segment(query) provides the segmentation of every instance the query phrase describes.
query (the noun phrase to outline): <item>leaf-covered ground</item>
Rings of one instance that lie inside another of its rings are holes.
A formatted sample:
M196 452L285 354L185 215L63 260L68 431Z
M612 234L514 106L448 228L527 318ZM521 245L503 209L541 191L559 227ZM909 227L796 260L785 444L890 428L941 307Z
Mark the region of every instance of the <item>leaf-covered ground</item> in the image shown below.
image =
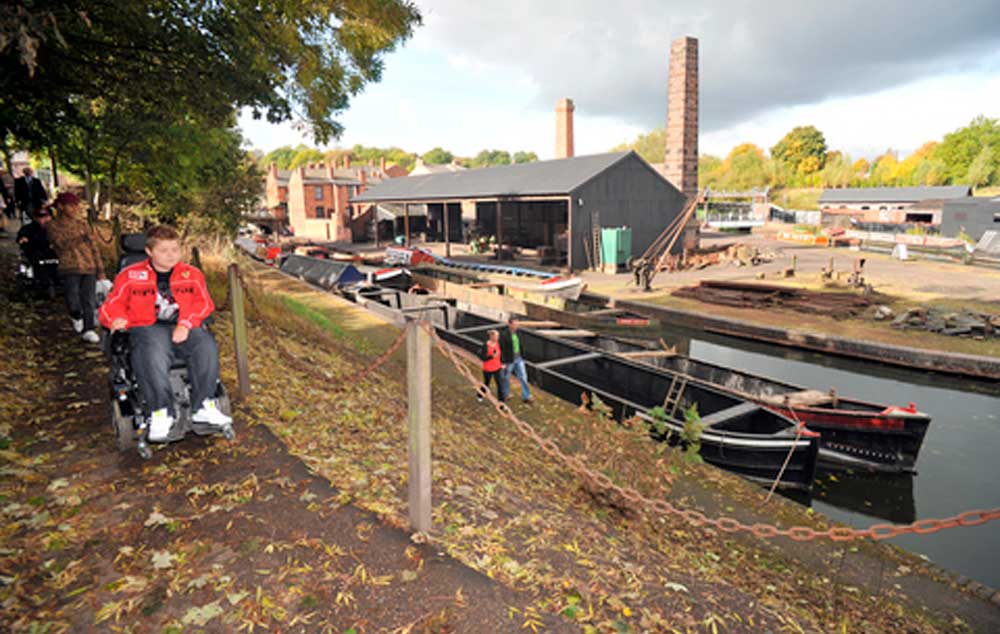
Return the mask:
M30 306L8 302L9 279L4 276L0 417L0 629L18 632L495 632L508 631L657 632L886 632L991 631L996 611L924 575L920 560L865 543L850 547L762 543L691 526L678 518L651 518L580 485L570 470L553 462L483 404L440 354L434 358L434 527L430 544L413 544L406 532L406 437L405 368L401 352L364 383L357 380L362 367L388 345L398 332L353 306L266 271L254 279L263 313L250 321L252 397L237 408L237 442L193 438L156 452L151 462L115 450L107 413L106 361L72 335L58 305ZM743 519L823 525L794 504L775 499L762 511L760 490L712 468L688 465L638 430L625 429L539 393L534 405L514 408L541 431L616 481L671 500ZM223 379L235 387L228 313L221 312L215 331L222 349ZM312 371L284 360L282 348L306 362ZM213 293L223 298L217 261Z
M888 548L862 544L844 547L821 544L763 543L692 526L677 518L649 518L580 485L570 470L548 458L486 405L477 403L471 389L441 355L435 354L433 391L434 519L436 537L454 556L507 585L533 594L537 600L523 616L526 628L542 630L536 615L559 614L585 632L702 631L963 631L967 626L957 607L967 601L987 615L985 623L997 623L995 610L927 580L921 561ZM398 332L358 308L258 267L252 283L263 314L254 316L251 365L259 394L251 404L256 417L267 422L307 464L389 522L405 525L406 474L405 363L399 351L379 373L361 384L355 380L364 363L386 348ZM756 521L826 525L797 505L776 498L761 513L762 491L712 467L685 465L674 452L650 441L643 430L623 428L544 394L536 394L533 406L514 401L514 411L617 482L708 510ZM903 592L941 599L929 609L914 609ZM283 362L278 346L314 367L310 372ZM317 382L315 368L329 379Z
M332 634L382 632L521 631L521 614L533 597L513 591L445 555L433 545L412 543L408 534L347 503L350 498L313 474L270 431L241 412L237 417L237 441L193 437L156 451L150 462L116 450L108 412L106 360L96 347L85 345L73 334L58 302L31 304L9 302L9 276L0 283L4 325L0 337L4 354L0 363L0 632L37 633L80 632L190 633L199 632L327 632ZM547 630L574 631L556 615L539 615ZM9 249L1 257L5 272L13 269Z

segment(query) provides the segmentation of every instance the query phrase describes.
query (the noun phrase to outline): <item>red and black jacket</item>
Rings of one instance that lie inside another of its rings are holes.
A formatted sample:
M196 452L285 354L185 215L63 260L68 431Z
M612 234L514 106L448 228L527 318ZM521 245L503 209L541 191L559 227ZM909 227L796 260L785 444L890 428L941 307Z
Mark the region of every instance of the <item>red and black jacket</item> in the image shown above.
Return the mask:
M128 327L148 326L154 324L157 318L156 300L157 292L156 284L157 276L148 258L123 269L115 278L112 291L101 307L99 313L100 323L109 329L116 319L125 319ZM191 329L199 327L215 308L202 272L195 267L184 263L177 263L170 276L170 290L178 306L178 319L177 324Z

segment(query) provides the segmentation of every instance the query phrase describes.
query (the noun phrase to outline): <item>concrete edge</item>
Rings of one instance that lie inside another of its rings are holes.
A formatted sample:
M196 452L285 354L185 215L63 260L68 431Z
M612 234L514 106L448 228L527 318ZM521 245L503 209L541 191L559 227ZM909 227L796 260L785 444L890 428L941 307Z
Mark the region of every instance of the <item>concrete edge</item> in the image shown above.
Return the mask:
M686 310L628 300L615 300L616 306L647 313L659 319L665 324L673 324L723 335L756 340L774 344L823 352L853 358L956 375L987 379L1000 379L1000 358L932 350L853 340L835 336L766 326L739 320L696 313Z

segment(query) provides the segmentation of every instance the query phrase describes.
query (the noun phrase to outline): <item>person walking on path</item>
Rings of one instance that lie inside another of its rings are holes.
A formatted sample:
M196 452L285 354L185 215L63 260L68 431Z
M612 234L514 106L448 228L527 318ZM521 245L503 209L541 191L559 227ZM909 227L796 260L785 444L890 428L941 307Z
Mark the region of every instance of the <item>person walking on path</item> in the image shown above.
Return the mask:
M519 325L517 319L511 318L508 322L508 327L500 337L501 361L504 366L502 372L502 385L504 397L500 400L506 400L510 391L510 378L512 374L516 376L520 383L523 403L531 403L531 396L524 361L521 355L521 342L517 333Z
M487 343L486 341L480 350L479 355L483 362L483 383L488 389L492 380L496 383L497 393L497 398L503 401L504 395L502 385L502 380L500 374L503 368L499 339L499 332L496 330L489 330ZM478 398L479 402L483 401L481 394Z
M79 217L80 200L73 193L61 193L52 204L58 212L48 226L49 239L59 258L59 272L63 280L67 308L76 332L81 333L83 340L89 343L99 343L99 337L96 331L96 281L106 279L102 259L94 232L86 221Z
M41 209L48 200L48 194L41 180L35 177L32 168L26 166L23 171L23 176L15 180L15 200L22 213L22 222L27 223L33 218L34 212Z

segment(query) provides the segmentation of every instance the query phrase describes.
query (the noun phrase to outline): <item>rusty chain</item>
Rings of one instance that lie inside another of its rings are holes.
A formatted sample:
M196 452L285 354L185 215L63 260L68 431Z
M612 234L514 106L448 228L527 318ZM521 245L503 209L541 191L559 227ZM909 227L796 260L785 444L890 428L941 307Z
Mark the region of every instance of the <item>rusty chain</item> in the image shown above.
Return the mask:
M683 509L663 499L649 498L633 488L620 486L604 474L590 469L578 456L566 454L554 440L542 437L530 424L516 416L507 404L497 399L486 385L475 377L467 364L459 359L455 352L465 353L442 340L429 322L424 320L407 324L390 346L363 370L353 382L343 381L339 389L361 382L378 369L402 344L410 327L420 327L427 331L438 350L448 358L457 370L475 389L478 395L489 402L499 414L510 421L520 433L535 444L548 456L557 460L579 477L602 491L614 493L637 509L663 516L676 516L693 525L711 527L725 533L745 532L765 540L781 536L797 541L810 541L818 539L829 539L834 542L843 542L866 538L878 541L906 534L928 534L960 526L976 526L1000 519L1000 508L970 510L947 518L925 518L905 525L875 524L863 529L837 525L824 531L805 526L779 527L765 523L748 524L729 516L710 517L695 509ZM331 379L280 346L281 333L266 320L249 291L249 285L237 267L237 276L249 303L260 321L275 337L276 346L281 356L316 378L325 382ZM223 305L227 305L232 300L229 292Z
M618 486L607 475L589 469L579 457L565 454L554 440L544 438L528 423L517 417L506 403L499 401L483 383L475 378L468 366L457 358L454 347L440 339L432 325L424 320L418 324L429 333L438 349L450 360L460 374L474 386L478 395L490 402L499 414L513 423L519 432L534 443L547 455L558 460L582 479L603 491L616 494L636 508L664 516L671 515L681 518L696 526L708 526L725 533L745 532L766 539L783 536L799 542L826 539L837 542L868 538L876 541L893 538L905 534L927 534L959 526L975 526L1000 519L1000 508L971 510L946 518L926 518L906 525L876 524L864 529L857 529L846 526L835 526L823 531L806 526L779 527L765 523L746 524L735 518L724 516L712 518L697 510L680 508L665 500L649 498L631 487Z

